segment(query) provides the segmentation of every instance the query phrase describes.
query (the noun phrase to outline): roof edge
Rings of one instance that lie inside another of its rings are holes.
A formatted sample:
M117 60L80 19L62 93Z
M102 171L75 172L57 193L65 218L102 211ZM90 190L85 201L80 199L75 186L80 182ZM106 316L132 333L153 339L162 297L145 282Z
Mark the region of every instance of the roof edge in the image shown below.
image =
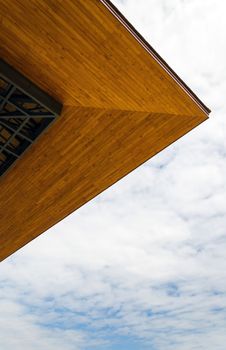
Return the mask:
M189 96L201 109L208 117L211 111L198 97L186 84L154 49L134 27L118 9L110 0L98 0L121 22L121 23L132 35L144 48L160 65L174 80Z

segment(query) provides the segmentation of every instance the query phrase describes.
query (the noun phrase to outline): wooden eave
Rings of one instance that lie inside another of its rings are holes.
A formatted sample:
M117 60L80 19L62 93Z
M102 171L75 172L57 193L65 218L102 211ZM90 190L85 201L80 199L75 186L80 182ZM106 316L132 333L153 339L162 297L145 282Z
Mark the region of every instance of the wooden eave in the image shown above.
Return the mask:
M208 118L209 110L108 0L6 0L0 3L0 39L1 58L7 62L51 96L63 104L62 114L48 130L0 180L0 260L4 259L90 200L176 140L181 137Z

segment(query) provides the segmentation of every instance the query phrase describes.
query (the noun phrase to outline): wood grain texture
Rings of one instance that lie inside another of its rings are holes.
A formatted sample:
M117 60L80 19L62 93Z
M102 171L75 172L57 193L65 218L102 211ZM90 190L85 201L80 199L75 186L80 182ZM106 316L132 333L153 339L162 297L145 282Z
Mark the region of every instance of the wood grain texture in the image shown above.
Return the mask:
M5 176L0 179L0 216L1 220L0 239L0 261L5 258L114 183L206 119L207 115L154 59L100 1L96 0L44 0L0 0L0 23L1 57L39 86L64 104L62 115L52 127L37 141Z

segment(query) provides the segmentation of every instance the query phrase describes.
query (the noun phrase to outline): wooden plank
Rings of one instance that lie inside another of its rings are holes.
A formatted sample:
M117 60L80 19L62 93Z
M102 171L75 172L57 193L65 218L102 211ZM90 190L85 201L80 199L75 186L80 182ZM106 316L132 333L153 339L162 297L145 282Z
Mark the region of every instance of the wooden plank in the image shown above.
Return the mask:
M0 5L1 23L1 31L0 35L2 50L1 55L9 63L54 97L65 104L95 107L180 114L187 113L200 114L200 109L160 66L98 0L57 1L25 0L6 0Z
M62 115L50 129L38 140L6 175L0 179L0 216L1 220L0 241L0 261L5 258L78 208L206 119L208 113L200 107L142 46L99 0L64 0L6 0L0 2L0 34L2 58L55 98L64 104Z

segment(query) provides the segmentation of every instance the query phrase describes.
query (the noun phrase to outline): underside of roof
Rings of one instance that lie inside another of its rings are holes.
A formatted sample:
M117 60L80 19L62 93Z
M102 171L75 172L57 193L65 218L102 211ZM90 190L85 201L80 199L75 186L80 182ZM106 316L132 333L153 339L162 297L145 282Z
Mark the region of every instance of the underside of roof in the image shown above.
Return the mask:
M208 118L209 110L160 57L108 0L65 0L6 0L0 4L0 24L1 58L13 67L49 96L63 105L61 115L51 126L0 179L0 215L1 219L0 242L0 259L2 260L61 220L179 138ZM31 129L22 132L27 138L31 137Z

